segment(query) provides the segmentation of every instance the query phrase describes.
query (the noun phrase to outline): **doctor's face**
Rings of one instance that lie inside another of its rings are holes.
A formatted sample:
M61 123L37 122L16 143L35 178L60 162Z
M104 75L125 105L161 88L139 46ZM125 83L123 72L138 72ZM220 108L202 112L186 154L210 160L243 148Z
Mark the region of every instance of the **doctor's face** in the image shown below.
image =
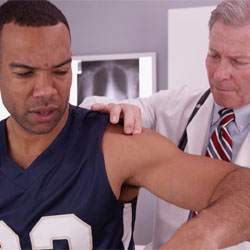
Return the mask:
M223 24L221 21L217 21L214 25L211 31L210 36L209 51L206 60L206 64L209 82L212 93L216 103L224 107L231 108L239 108L249 103L250 103L250 23L243 26L236 26L238 27Z

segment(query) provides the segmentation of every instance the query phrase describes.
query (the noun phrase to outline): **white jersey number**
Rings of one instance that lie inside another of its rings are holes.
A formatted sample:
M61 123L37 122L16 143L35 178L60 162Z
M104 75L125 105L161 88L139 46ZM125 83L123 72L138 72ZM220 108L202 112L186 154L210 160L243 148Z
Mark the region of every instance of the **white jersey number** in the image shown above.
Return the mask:
M42 217L34 227L30 233L31 245L32 243L32 249L53 249L53 240L68 240L69 249L73 250L80 249L92 249L92 240L91 227L73 214L64 215L50 216ZM7 224L0 220L0 240L1 250L21 250L19 239L17 235Z

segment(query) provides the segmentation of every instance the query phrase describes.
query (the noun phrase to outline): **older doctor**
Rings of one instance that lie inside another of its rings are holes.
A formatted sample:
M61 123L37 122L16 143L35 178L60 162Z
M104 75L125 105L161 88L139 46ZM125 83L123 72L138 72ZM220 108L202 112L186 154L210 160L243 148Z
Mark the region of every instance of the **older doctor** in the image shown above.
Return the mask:
M192 154L205 155L208 147L210 138L220 122L221 122L220 111L225 108L232 109L234 114L234 120L226 125L229 135L232 139L232 153L228 160L243 166L250 166L250 47L250 0L223 0L212 13L209 21L210 37L209 48L206 60L206 64L211 93L207 98L203 98L204 103L188 125L186 130L187 132L187 142L184 150ZM154 129L170 139L178 145L187 124L190 116L205 90L201 89L194 90L189 87L185 87L180 89L161 91L145 99L128 100L125 102L139 106L141 110L143 126ZM165 238L171 236L179 226L187 220L189 211L178 208L159 199L157 199L154 233L153 238L153 249L159 248ZM140 112L137 107L126 104L114 105L97 104L91 107L106 112L110 112L111 116L111 121L116 122L121 112L125 116L125 133L139 133L141 129ZM85 100L81 106L89 106L95 102L110 103L110 99L93 97ZM229 249L250 249L250 242L245 242ZM217 158L225 159L223 156L217 155ZM210 157L215 157L210 151ZM238 214L242 211L236 211Z

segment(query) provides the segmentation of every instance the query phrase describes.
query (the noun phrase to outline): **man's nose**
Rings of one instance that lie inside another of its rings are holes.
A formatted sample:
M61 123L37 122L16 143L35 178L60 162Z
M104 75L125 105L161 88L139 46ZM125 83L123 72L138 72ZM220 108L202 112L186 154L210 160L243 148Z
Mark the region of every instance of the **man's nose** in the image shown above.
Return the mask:
M33 90L33 96L37 98L43 98L47 99L56 94L57 94L57 91L54 85L53 79L51 75L47 72L43 72L39 74L38 74L37 78L34 80L36 80L34 89Z

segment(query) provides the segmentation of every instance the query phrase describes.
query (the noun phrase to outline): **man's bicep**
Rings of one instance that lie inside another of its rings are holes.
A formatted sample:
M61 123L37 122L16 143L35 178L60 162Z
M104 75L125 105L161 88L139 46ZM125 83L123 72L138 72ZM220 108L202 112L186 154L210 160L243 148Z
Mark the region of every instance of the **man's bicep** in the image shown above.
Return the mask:
M181 183L182 175L177 174L178 179L172 180L178 171L177 168L174 172L173 170L175 159L179 157L180 152L174 144L162 136L150 130L144 129L142 134L133 136L124 136L120 128L116 126L108 126L103 138L103 149L106 166L110 182L117 184L117 180L123 180L119 185L125 184L127 185L146 188L153 193L160 197L173 203L175 203L174 196L177 186L175 183ZM174 183L174 187L170 186Z
M176 205L187 209L200 210L207 206L212 195L217 185L225 176L237 167L227 163L205 157L197 156L184 153L178 149L175 145L164 137L150 130L145 130L142 135L137 137L136 147L133 150L140 152L135 160L134 160L136 168L129 167L132 169L130 178L127 180L129 184L141 186L147 189L157 196L167 201ZM129 152L134 158L135 156L134 152Z
M164 137L150 130L144 129L142 134L134 136L126 136L122 134L122 129L116 126L109 126L104 136L103 143L103 148L106 166L111 185L114 185L118 191L123 184L140 187L144 187L157 196L169 202L181 207L188 209L199 210L207 206L210 199L216 187L221 180L236 167L228 163L204 157L191 155L184 153L177 148L174 144Z

